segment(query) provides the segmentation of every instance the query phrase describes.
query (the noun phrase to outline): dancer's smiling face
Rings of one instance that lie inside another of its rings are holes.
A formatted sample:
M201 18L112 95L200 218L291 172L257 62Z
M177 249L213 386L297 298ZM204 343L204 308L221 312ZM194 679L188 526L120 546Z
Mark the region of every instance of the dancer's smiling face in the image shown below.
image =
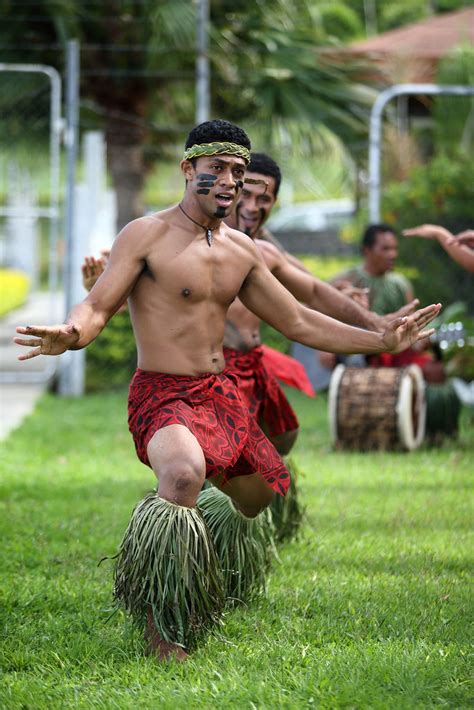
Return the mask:
M266 192L261 184L256 185L247 183L244 184L237 206L235 218L235 227L253 237L257 235L258 231L269 216L276 201L275 191L276 187L275 177L247 171L244 177L258 180L262 180L267 183L267 187Z
M197 204L207 217L225 218L230 214L234 207L237 199L241 193L245 176L246 164L243 158L228 154L221 154L214 156L202 156L192 161L188 160L182 161L181 166L187 182L187 191L191 192Z

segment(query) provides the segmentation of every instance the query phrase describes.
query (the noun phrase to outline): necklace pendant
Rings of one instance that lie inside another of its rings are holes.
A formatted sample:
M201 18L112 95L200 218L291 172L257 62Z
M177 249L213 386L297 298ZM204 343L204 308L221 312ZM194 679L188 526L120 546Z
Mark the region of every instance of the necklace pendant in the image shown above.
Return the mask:
M206 231L206 235L208 246L211 247L213 238L212 231L209 227Z

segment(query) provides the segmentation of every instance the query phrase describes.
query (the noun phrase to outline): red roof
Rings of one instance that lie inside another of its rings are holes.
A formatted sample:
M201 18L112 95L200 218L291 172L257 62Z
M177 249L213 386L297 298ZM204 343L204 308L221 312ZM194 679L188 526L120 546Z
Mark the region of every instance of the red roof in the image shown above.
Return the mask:
M384 64L392 77L398 81L427 81L433 78L438 61L447 55L457 46L464 43L474 44L474 7L468 7L458 11L435 16L428 19L380 34L364 41L355 43L350 46L349 51L367 56Z
M446 55L452 48L464 42L474 43L474 7L469 7L459 11L436 16L410 25L383 33L362 42L354 43L352 49L365 53L403 54L423 58L434 58L438 59Z

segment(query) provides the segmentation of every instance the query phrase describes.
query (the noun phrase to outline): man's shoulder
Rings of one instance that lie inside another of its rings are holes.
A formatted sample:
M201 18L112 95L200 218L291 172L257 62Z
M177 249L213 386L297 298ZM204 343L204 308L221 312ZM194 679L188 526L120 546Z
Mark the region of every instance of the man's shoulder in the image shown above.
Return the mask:
M143 216L135 219L131 221L122 229L121 234L145 235L151 232L157 232L164 231L169 227L169 223L165 216L165 212L157 212L152 214Z
M258 238L274 245L280 252L285 253L286 251L282 244L268 228L264 226L259 230L258 234Z
M284 256L276 246L269 242L260 238L255 240L255 244L258 250L262 256L268 267L271 269L275 267L284 262Z
M256 251L256 247L252 238L243 232L239 230L233 228L223 223L224 228L226 237L230 240L232 244L243 248L248 251Z
M351 282L355 279L361 278L363 276L363 272L362 267L358 265L353 266L345 269L338 273L333 277L330 280L331 283L343 280L351 281Z
M226 241L233 253L229 255L230 259L236 257L241 264L245 263L247 268L250 270L254 267L260 264L266 264L266 260L263 255L260 249L252 238L240 231L226 226Z
M170 219L172 210L170 209L143 216L129 222L122 230L119 235L120 241L133 242L137 244L145 244L160 237L165 235L171 228Z
M388 275L390 279L394 284L399 286L405 290L412 288L410 282L406 276L400 272L390 272Z
M272 243L263 239L257 237L254 241L258 249L264 253L280 255L281 253L276 246Z

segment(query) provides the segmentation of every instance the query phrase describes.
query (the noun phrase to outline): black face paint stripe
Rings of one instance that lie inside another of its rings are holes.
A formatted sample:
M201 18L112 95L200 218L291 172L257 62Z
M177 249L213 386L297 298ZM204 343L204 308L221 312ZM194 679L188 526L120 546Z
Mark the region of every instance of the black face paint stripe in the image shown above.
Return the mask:
M264 209L260 207L259 212L260 218L257 227L254 232L255 237L257 235L265 219L266 213Z
M260 194L266 194L268 187L268 182L264 180L260 179L257 179L249 178L248 177L244 179L244 183L252 184L257 185L264 185L265 188L263 193Z
M235 186L237 190L241 190L243 188L243 184L244 184L242 180L236 180L235 185Z
M203 174L198 174L197 177L198 180L207 180L212 182L213 183L217 180L217 176L212 174L201 173Z
M242 206L240 202L237 202L235 209L235 216L237 228L238 229L240 230L240 214L241 206Z
M221 206L218 206L215 212L215 216L219 218L223 218L225 216L225 212L226 212L225 208Z
M197 175L198 182L197 185L198 189L196 194L201 194L205 195L209 194L210 190L209 188L212 188L217 180L217 176L212 174L202 173Z

